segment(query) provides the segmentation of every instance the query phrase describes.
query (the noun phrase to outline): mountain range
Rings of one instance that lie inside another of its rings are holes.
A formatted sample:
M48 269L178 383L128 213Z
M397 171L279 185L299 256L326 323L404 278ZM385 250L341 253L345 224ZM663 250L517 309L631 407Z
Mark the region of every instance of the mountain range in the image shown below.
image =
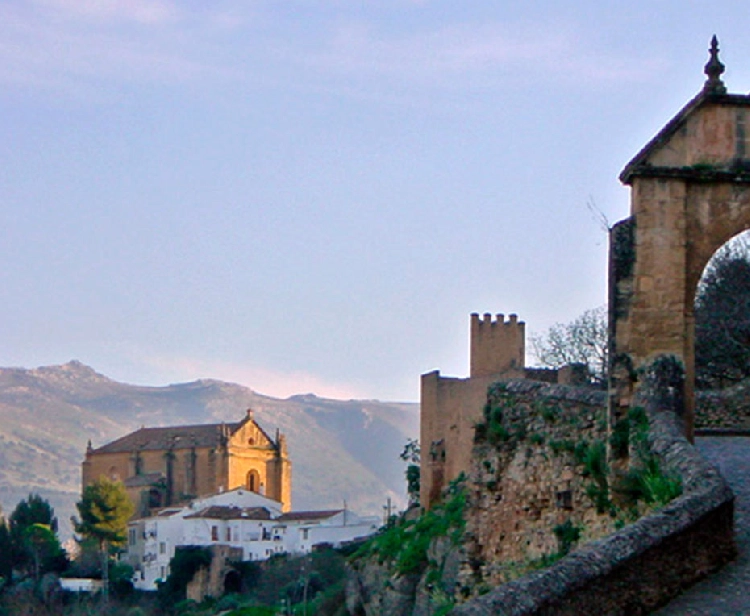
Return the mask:
M381 514L389 497L397 508L405 504L404 463L398 458L407 440L419 436L419 405L415 403L392 403L373 400L331 400L309 394L280 399L266 396L238 384L206 379L160 387L137 386L114 381L76 360L65 364L32 369L0 367L0 504L7 514L32 491L51 501L59 518L63 539L70 533L69 521L81 492L80 467L89 439L95 448L143 426L150 427L239 421L251 407L259 424L272 435L277 428L287 436L292 463L293 509L327 509L347 506L360 514Z

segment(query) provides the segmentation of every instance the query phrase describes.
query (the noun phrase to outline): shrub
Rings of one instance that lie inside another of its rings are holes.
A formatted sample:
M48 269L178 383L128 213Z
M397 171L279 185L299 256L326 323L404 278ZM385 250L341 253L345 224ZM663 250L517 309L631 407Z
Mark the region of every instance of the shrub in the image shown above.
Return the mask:
M558 541L558 553L562 556L568 554L573 546L579 541L581 533L581 529L573 524L569 518L565 522L554 527L553 531Z
M466 503L466 497L463 485L464 479L463 475L450 484L445 500L424 513L418 519L409 521L400 519L392 526L386 528L361 547L351 558L356 559L370 554L376 555L380 563L393 562L397 574L419 573L428 565L427 552L432 539L446 535L456 544L460 543L465 527L463 515Z
M568 439L562 440L550 440L549 445L555 455L559 455L565 452L574 453L576 445L573 441Z
M630 423L629 418L624 418L614 424L611 436L610 437L610 444L613 454L617 458L623 458L627 457L629 452L630 430Z
M639 500L648 504L664 505L682 494L682 485L679 479L665 474L662 472L658 459L652 455L640 461L638 466L630 469L614 486L614 490L635 506Z
M545 441L545 439L544 435L540 434L533 434L529 439L532 444L537 445L543 445Z
M551 423L555 423L557 419L560 412L559 407L546 405L542 404L541 407L541 415L543 419L547 422Z

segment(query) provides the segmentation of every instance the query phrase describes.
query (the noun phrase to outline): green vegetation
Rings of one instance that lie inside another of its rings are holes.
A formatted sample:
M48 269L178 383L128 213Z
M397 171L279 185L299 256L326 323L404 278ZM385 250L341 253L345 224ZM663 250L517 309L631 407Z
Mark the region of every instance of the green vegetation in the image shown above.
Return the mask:
M616 422L613 426L612 433L609 440L613 456L620 459L627 457L629 452L630 432L630 420L626 417Z
M589 444L578 453L583 465L583 475L591 478L591 482L586 487L586 493L596 507L597 513L602 514L608 511L612 513L613 507L610 497L609 483L608 481L609 469L606 458L606 447L603 442L598 440Z
M170 561L169 568L170 573L167 579L159 587L159 593L160 603L166 608L186 599L186 588L199 569L209 567L212 559L211 552L206 548L195 546L179 547Z
M489 408L489 413L487 407L485 407L485 414L487 422L487 436L490 443L495 444L509 440L510 436L510 433L503 424L503 406L497 405Z
M542 434L536 433L531 436L529 440L532 444L537 445L543 445L545 442L545 436Z
M618 494L624 496L634 507L639 500L648 505L662 506L683 494L681 480L663 473L658 460L655 456L648 456L640 461L639 465L631 469L620 480L615 488Z
M550 440L548 444L554 455L560 455L564 452L571 453L575 453L576 443L569 439L564 439L562 440Z
M570 519L565 521L565 522L554 527L553 531L558 541L558 554L561 556L567 555L575 544L579 541L581 534L581 528L574 525Z
M428 565L427 551L432 540L438 537L449 537L453 543L457 544L461 542L465 526L463 515L466 503L466 496L462 477L452 483L443 502L433 507L415 520L396 520L364 544L353 556L354 560L371 555L376 556L380 563L391 562L399 575L423 572Z
M405 474L407 485L407 492L410 503L414 504L419 502L420 496L420 467L421 453L419 441L416 439L408 439L406 444L400 455L401 460L407 463Z
M122 545L127 540L127 523L133 512L133 506L122 483L102 477L84 489L81 500L76 504L79 513L80 519L74 519L74 525L76 532L99 541L101 545L110 544L116 546Z
M68 565L67 558L56 535L57 521L54 511L49 502L36 494L29 494L28 498L19 502L7 521L0 519L0 575L5 581L11 582L11 573L14 569L23 575L32 575L37 581L44 573L64 571Z
M542 402L538 403L537 408L541 415L544 420L549 423L555 423L560 413L560 408L556 406L552 406Z

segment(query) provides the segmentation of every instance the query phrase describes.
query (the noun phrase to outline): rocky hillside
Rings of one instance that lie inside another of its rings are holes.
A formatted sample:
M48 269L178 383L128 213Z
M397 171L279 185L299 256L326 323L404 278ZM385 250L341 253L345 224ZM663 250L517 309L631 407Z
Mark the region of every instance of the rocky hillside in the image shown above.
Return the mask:
M151 426L237 421L243 417L245 409L254 408L257 421L270 433L278 429L287 434L293 466L293 505L296 510L339 507L345 498L350 508L365 514L380 514L388 496L402 506L404 501L403 465L398 455L407 439L417 437L419 421L418 404L354 400L342 401L301 394L284 400L263 396L244 386L213 380L204 380L161 387L143 387L116 382L77 361L36 369L0 368L0 504L7 513L32 490L51 500L65 531L80 491L80 466L89 438L95 448L144 425Z

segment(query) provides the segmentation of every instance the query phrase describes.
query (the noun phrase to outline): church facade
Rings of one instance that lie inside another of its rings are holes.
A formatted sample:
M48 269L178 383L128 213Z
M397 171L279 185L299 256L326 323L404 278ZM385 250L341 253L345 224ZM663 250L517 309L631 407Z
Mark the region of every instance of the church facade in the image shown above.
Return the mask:
M82 484L84 488L103 476L123 482L136 510L136 517L147 515L153 510L163 507L184 504L194 499L238 488L244 488L281 503L282 511L289 511L291 507L291 466L285 436L276 431L275 438L271 438L254 419L249 409L243 420L237 423L210 424L153 428L143 428L96 449L89 444L82 467Z

